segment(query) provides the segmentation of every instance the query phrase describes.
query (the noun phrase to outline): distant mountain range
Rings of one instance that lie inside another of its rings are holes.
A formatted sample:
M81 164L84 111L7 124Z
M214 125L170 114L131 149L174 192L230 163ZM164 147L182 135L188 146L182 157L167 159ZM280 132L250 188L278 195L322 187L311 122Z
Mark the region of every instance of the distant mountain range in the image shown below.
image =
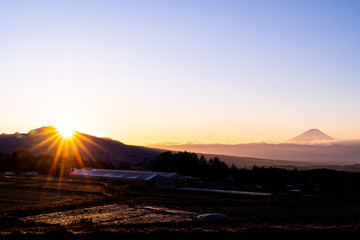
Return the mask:
M212 155L222 155L222 159L229 163L233 163L239 167L245 166L254 163L260 166L269 166L273 165L280 166L290 165L295 166L343 165L360 164L360 140L346 141L336 141L331 137L317 129L311 129L284 143L276 144L260 143L238 144L166 144L164 145L160 144L148 145L151 147L173 150L174 151L189 151L199 153L204 153ZM235 159L237 156L239 159Z
M170 145L164 146L162 148L177 151L187 151L199 153L205 153L215 155L222 155L252 158L279 160L290 162L291 160L295 165L295 162L299 162L311 164L334 164L338 165L355 164L360 164L360 143L353 144L349 145L345 144L327 145L311 145L289 144L277 144L255 143L250 144L237 144L233 145L221 144L196 144ZM161 147L158 144L157 147Z
M161 144L151 145L147 147L128 145L109 138L102 138L82 133L76 132L74 139L71 144L62 141L58 131L53 127L49 126L32 130L27 133L3 134L0 135L0 152L10 154L22 149L27 149L36 154L48 153L47 154L65 156L69 158L73 158L80 157L87 160L90 159L106 162L111 162L117 167L122 163L127 163L133 165L141 162L145 159L151 159L158 155L162 152L167 150L176 151L186 151L204 154L207 159L214 156L218 156L230 166L233 164L239 168L256 166L297 167L301 168L312 167L329 167L330 165L349 170L360 170L360 141L328 141L332 138L316 129L312 129L292 139L288 142L279 144L255 143L243 144L184 144L180 145L172 144ZM322 144L309 144L314 141L321 141ZM349 167L344 168L345 164Z
M26 149L31 151L35 154L40 154L45 153L53 155L60 154L61 156L66 155L71 158L80 157L86 160L90 159L104 162L108 161L114 164L114 166L118 167L120 163L128 163L135 164L141 162L146 158L151 159L161 153L163 151L146 147L129 145L124 144L118 141L107 138L102 138L78 132L75 133L72 141L67 142L62 140L60 135L56 128L49 126L32 130L24 134L17 133L13 134L0 134L0 152L11 154L19 150Z

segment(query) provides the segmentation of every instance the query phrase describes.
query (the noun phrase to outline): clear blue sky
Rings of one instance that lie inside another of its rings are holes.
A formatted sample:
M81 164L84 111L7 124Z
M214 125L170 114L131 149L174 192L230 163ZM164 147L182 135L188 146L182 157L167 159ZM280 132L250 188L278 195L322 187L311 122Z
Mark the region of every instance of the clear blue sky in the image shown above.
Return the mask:
M317 128L336 138L360 138L360 1L273 1L269 0L229 1L106 1L65 0L59 1L2 1L0 3L0 75L1 91L0 132L11 133L17 131L26 132L33 128L49 125L55 125L65 120L74 124L77 130L99 136L107 136L130 144L142 144L168 141L175 142L209 142L233 143L268 140L281 141L291 138L310 128Z

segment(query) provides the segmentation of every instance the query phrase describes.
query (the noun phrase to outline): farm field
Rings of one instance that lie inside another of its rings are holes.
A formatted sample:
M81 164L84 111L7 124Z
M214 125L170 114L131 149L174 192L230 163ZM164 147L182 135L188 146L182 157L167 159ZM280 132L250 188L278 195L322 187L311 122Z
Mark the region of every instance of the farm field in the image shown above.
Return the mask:
M54 239L59 238L90 239L100 235L107 239L130 238L140 238L145 236L182 237L197 237L225 235L231 237L237 237L245 235L268 234L278 235L305 234L360 234L360 195L358 190L327 189L310 194L292 194L288 192L275 192L271 195L261 196L234 195L222 193L188 191L172 189L143 188L130 185L76 182L67 179L60 181L58 179L41 177L37 178L29 178L5 177L0 179L0 229L1 237L10 239L14 237L28 239L41 238L50 236ZM193 217L205 213L221 213L231 217L224 221L194 221Z

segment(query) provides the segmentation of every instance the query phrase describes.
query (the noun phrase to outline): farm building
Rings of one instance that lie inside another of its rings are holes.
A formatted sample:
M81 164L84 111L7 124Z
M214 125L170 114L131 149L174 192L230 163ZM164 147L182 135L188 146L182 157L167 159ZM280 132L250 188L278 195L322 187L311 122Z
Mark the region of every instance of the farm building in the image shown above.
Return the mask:
M161 172L142 171L124 170L102 169L83 168L83 169L76 170L70 173L69 177L73 179L77 179L88 180L109 182L118 183L129 183L144 186L171 187L174 187L180 185L184 185L185 182L185 178L177 173Z

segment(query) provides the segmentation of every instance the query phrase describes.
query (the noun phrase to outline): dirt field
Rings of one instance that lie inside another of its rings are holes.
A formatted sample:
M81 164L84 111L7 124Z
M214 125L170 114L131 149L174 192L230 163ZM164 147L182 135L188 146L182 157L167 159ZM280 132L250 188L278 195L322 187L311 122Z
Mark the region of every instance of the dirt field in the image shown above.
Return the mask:
M59 181L52 178L8 178L0 178L0 237L9 239L13 237L27 239L53 238L96 239L101 235L107 239L132 238L136 239L149 236L179 238L218 236L234 237L263 234L287 236L293 234L297 235L334 234L360 234L360 195L357 189L344 190L338 189L329 189L309 194L292 194L288 192L281 192L266 196L257 196L235 195L220 193L199 192L169 189L140 188L132 186L74 182L70 180ZM203 222L191 220L199 214L216 212L222 213L230 217L227 221Z
M58 209L64 209L79 206L85 206L90 204L101 203L102 201L106 201L106 195L102 186L95 184L85 184L77 183L75 184L69 181L59 181L52 178L22 178L9 177L5 178L1 178L0 185L0 213L2 217L7 216L13 216L15 217L45 211L52 211Z
M135 224L147 224L167 222L172 222L191 221L194 216L198 214L195 213L162 207L135 205L131 206L123 204L108 204L106 205L101 205L97 206L50 213L48 213L26 217L21 219L22 221L29 222L27 221L46 224L67 226L76 225L83 223L92 223L98 225L107 225L120 224L124 225Z

